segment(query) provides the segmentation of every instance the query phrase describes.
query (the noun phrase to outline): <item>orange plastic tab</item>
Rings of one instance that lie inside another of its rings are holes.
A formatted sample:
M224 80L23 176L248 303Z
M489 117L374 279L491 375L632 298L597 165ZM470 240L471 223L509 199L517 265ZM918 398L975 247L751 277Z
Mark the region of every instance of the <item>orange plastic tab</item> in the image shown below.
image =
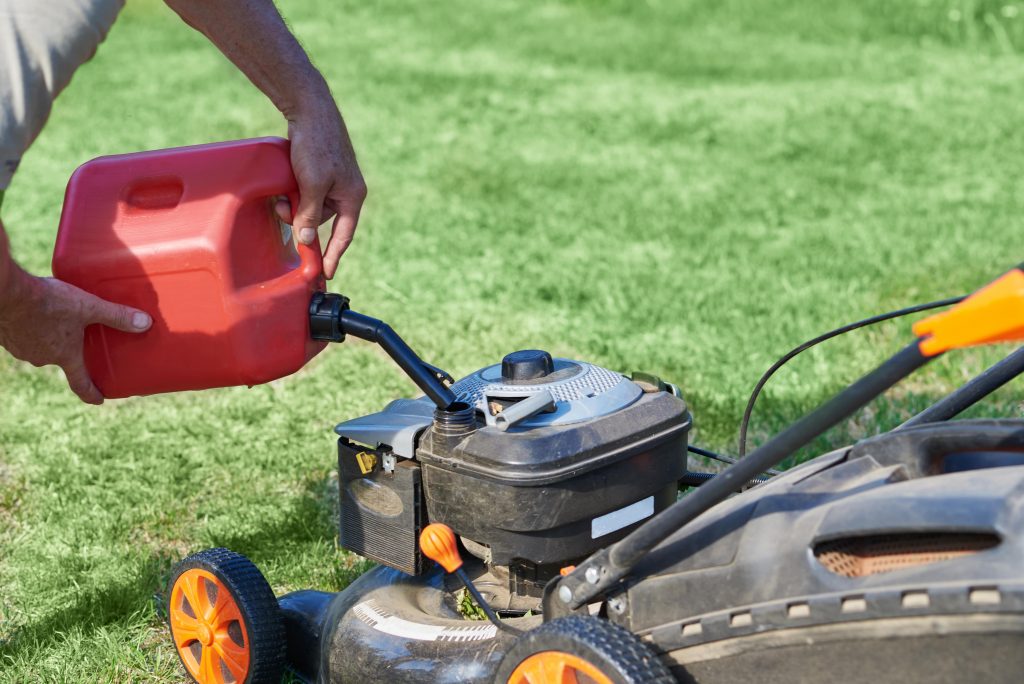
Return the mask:
M575 570L576 566L574 565L570 565L560 569L560 575L564 577L570 574Z
M919 344L920 351L926 356L934 356L949 350L1000 342L1024 341L1024 273L1019 269L1014 269L976 292L948 311L924 319L913 325L913 332L922 339Z
M420 546L424 555L440 564L448 573L452 573L462 566L463 562L459 554L454 533L447 525L440 523L431 523L424 528L420 536Z

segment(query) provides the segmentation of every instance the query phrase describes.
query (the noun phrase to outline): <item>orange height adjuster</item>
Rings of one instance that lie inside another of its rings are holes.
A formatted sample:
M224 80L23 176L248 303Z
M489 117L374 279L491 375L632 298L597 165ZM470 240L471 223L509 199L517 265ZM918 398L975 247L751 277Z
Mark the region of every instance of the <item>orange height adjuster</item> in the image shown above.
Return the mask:
M921 338L919 345L920 352L929 358L949 350L985 344L1001 342L1024 341L1024 272L1021 265L985 286L951 309L919 321L913 327L914 334Z
M454 533L447 525L440 523L431 523L424 528L420 536L420 546L423 554L441 565L448 574L454 572L462 566L463 562L458 551L457 543Z

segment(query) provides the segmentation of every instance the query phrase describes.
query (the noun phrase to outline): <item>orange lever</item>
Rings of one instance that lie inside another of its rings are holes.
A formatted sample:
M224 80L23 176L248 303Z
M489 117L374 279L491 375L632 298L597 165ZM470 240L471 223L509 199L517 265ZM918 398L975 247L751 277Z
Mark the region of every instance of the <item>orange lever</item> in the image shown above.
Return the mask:
M913 327L914 334L922 338L918 348L925 356L932 357L949 350L990 343L1018 341L1024 340L1024 272L1019 267L1005 274L976 292L948 311L928 317L916 323Z
M442 523L431 523L424 528L420 536L420 547L424 555L440 564L449 573L455 572L462 566L463 562L459 554L454 533L448 526Z

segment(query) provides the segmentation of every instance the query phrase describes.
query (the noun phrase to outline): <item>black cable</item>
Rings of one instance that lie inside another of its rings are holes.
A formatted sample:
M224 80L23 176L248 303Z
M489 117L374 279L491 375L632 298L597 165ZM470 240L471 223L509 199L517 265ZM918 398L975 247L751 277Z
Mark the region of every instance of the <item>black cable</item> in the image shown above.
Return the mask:
M839 327L816 337L792 349L777 361L763 374L753 390L748 402L740 425L739 436L739 453L740 459L745 455L748 429L754 406L759 395L767 382L777 370L790 360L802 352L820 343L845 333L870 325L895 318L920 312L952 305L960 302L966 297L960 296L916 305L870 317L862 320Z
M557 577L545 587L543 602L546 618L566 614L590 602L594 598L615 586L655 547L676 531L730 496L740 484L748 482L760 472L781 462L787 457L859 410L930 360L919 350L919 339L915 341L756 449L747 457L740 460L645 522L621 540L594 553L564 577ZM678 561L685 560L688 551L682 550Z
M587 559L573 574L593 563L607 553L610 571L584 593L573 594L573 602L579 604L581 599L593 595L593 589L599 590L627 574L646 553L680 527L727 498L743 483L748 482L760 472L775 465L866 405L901 380L931 360L921 352L916 340L874 370L856 381L825 403L795 422L744 458L643 524L621 540Z
M688 451L703 457L722 462L730 465L735 463L737 459L719 454L693 445L687 445Z
M719 454L703 448L688 444L687 449L691 452L700 456L731 465L735 463L738 460L732 457ZM764 472L774 476L780 474L780 471L769 469Z

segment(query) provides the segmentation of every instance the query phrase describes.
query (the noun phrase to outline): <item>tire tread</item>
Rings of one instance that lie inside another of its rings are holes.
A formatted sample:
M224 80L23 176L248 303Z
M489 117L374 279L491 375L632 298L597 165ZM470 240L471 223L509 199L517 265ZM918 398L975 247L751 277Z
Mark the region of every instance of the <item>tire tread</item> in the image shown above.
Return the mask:
M238 605L244 619L249 641L250 668L244 684L276 684L280 681L285 667L286 647L283 619L278 602L265 578L259 570L247 557L222 547L204 550L188 556L175 566L169 583L168 602L172 593L171 588L184 571L195 568L206 570L217 576L227 587Z
M654 652L624 627L596 617L574 615L553 620L527 633L510 650L499 669L498 683L504 684L517 665L531 655L548 650L564 650L578 656L595 655L615 664L616 673L606 673L621 684L674 684L676 680Z

